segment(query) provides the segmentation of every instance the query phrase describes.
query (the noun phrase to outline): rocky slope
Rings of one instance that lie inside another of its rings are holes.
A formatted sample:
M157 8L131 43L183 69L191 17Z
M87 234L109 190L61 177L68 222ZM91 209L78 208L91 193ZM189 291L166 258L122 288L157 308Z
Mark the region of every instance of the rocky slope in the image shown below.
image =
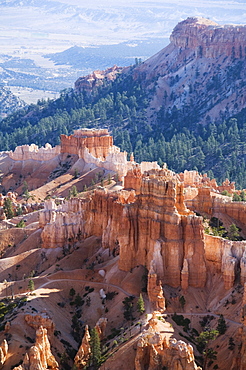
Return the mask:
M207 123L215 121L221 122L225 119L240 112L246 106L245 93L245 56L246 44L245 40L246 26L240 25L228 25L222 26L205 18L193 17L180 22L174 29L170 37L170 44L136 68L133 73L135 79L143 85L148 93L151 100L148 112L149 123L155 124L160 110L163 119L166 115L172 121L179 119L186 120L191 123ZM114 78L112 72L121 72L115 67L104 72L97 71L93 74L77 80L74 88L79 91L95 87L106 77ZM126 73L130 68L124 68L122 72Z
M154 117L150 118L153 108L158 111L162 109L162 115L169 115L175 119L181 114L183 120L187 120L191 123L208 123L214 121L220 122L242 110L246 106L244 78L245 74L245 42L246 26L220 26L214 22L201 18L190 18L179 23L174 29L170 37L170 44L136 69L134 78L145 80L144 84L152 97L149 112L149 119L154 123Z
M77 130L72 136L62 136L61 147L54 148L47 146L38 150L35 146L19 148L13 152L3 153L5 157L25 168L25 164L31 161L36 170L32 173L33 184L38 184L37 174L44 164L60 156L75 158L78 171L73 176L74 167L55 179L43 178L43 185L32 190L31 195L36 197L36 209L31 199L10 192L1 196L0 207L2 211L0 237L1 256L0 263L1 328L0 333L0 359L4 369L71 369L74 364L81 370L88 363L99 368L101 364L94 362L95 330L101 341L104 361L101 368L126 370L130 368L156 370L162 368L194 370L204 363L197 338L206 325L216 330L221 313L225 317L226 332L210 343L210 348L217 352L208 368L218 367L223 370L244 368L245 337L244 330L246 275L245 262L246 244L244 240L230 240L214 235L211 228L207 231L209 220L216 216L228 228L233 222L241 228L241 236L245 235L245 202L232 202L230 197L221 195L220 190L236 193L235 186L227 181L220 187L215 181L194 171L177 174L154 163L136 163L132 155L128 162L125 154L118 150L107 130ZM95 184L90 184L90 188L78 194L69 193L69 199L60 198L63 191L71 190L73 186L88 181L93 170ZM12 201L14 217L6 219L9 210L5 199ZM137 309L141 292L145 307L144 315ZM52 187L52 199L40 203L41 195L48 195ZM7 165L6 176L16 176L14 166L12 171Z

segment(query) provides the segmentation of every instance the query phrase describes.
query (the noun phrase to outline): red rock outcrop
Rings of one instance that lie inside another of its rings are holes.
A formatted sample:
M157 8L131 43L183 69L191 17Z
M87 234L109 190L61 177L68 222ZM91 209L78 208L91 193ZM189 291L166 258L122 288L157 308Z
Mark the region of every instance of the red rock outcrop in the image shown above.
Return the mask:
M69 136L65 135L61 135L61 153L77 154L80 158L84 157L84 152L87 147L89 153L93 155L94 157L99 158L105 159L108 154L110 149L113 145L113 138L109 134L107 129L94 130L92 129L83 129L79 130L75 130L73 135Z
M103 71L98 70L84 77L80 77L75 83L75 91L79 92L84 91L88 93L90 93L96 88L103 85L104 80L114 81L117 76L124 69L121 67L114 66L112 67L107 69Z
M17 367L14 368L14 370L46 370L50 369L55 370L59 370L58 364L55 358L51 352L50 345L47 334L47 330L41 326L36 332L36 340L35 344L30 349L28 354L26 354L23 363Z
M33 327L36 330L41 326L46 329L47 329L48 334L54 333L53 332L55 327L53 322L48 316L46 313L42 313L40 314L26 314L25 316L25 320L29 326Z
M234 25L221 26L214 22L205 18L191 17L179 23L174 29L170 37L170 40L176 47L186 49L193 49L196 53L196 57L216 58L222 55L231 56L234 47L234 57L238 58L242 58L245 56L246 36L246 27L241 25Z
M136 355L135 360L135 370L142 370L146 369L151 370L157 370L161 368L166 368L176 370L197 370L201 368L196 365L193 352L193 347L189 344L182 341L178 341L175 339L171 339L169 342L166 337L163 338L160 333L156 331L156 326L153 320L149 322L149 327L148 331L144 332L142 336L138 342ZM153 321L154 327L152 324Z
M85 331L82 341L82 342L76 355L74 360L74 364L75 364L77 369L82 369L86 367L91 354L90 340L90 336L88 328L88 324L87 326L86 324Z
M94 235L102 237L102 244L104 248L109 248L113 251L117 243L120 248L119 268L125 271L129 271L140 264L145 265L149 269L152 261L154 261L155 274L165 283L176 287L181 285L181 271L183 267L184 259L186 259L188 266L188 279L191 286L204 286L206 279L206 271L202 219L186 209L182 197L183 186L173 172L165 169L151 171L144 175L141 180L140 193L134 198L129 195L130 203L126 203L127 196L121 197L119 192L108 193L105 189L98 189L87 200L73 199L65 203L60 209L44 211L40 216L40 225L43 229L41 236L44 248L61 247L71 241L76 241L78 236L85 238Z
M196 122L205 125L209 122L223 122L223 120L233 116L246 107L245 86L239 82L245 78L245 68L246 26L238 25L230 25L221 26L205 18L193 17L180 22L174 29L170 37L170 44L134 69L133 74L134 79L140 81L144 89L148 90L150 102L147 114L149 124L154 126L160 122L153 113L158 111L167 113L171 116L168 124L177 122L177 116L180 121L194 118L194 106L196 111ZM233 69L237 75L233 81L229 78ZM220 73L218 74L218 65L220 65ZM230 86L230 91L228 94L228 86Z
M163 292L162 285L161 281L157 282L157 276L152 266L151 266L150 270L148 274L148 279L147 290L149 301L152 303L153 309L162 312L166 311L165 310L165 298Z
M124 178L124 188L127 189L134 189L136 193L136 194L140 194L141 183L142 181L142 176L143 176L139 165L136 165L136 166L127 172L127 174Z

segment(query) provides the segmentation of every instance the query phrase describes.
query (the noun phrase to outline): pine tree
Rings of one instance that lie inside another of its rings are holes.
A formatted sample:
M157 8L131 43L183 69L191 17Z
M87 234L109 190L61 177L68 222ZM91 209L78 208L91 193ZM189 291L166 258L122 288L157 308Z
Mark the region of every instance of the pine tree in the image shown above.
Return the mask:
M217 330L213 330L209 329L200 333L198 337L197 336L197 341L200 347L201 350L202 348L203 360L203 369L206 370L207 368L208 359L214 360L216 357L217 352L215 351L211 348L209 348L209 345L211 341L215 340L219 333Z
M97 331L94 327L90 332L91 336L90 341L91 350L90 365L91 365L93 369L98 369L101 363L101 348L100 339Z
M31 292L35 290L34 283L32 279L30 279L28 283L28 290Z
M143 298L141 292L138 300L137 303L137 311L141 314L145 311L145 307Z
M237 239L238 241L239 231L239 230L235 224L231 224L233 225L230 225L229 230L227 235L228 237L228 239L236 241Z
M3 206L5 214L6 214L7 219L12 218L14 215L13 204L10 198L5 198L4 202L4 206Z
M217 328L216 328L220 335L224 334L226 332L227 328L225 320L223 315L221 314L218 320L218 323Z
M76 293L74 289L75 288L71 288L69 292L69 296L73 299Z

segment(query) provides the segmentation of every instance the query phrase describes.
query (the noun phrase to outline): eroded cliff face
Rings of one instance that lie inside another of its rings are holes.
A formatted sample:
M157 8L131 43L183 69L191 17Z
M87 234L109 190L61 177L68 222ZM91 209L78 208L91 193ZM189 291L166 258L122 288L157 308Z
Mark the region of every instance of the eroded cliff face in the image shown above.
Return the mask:
M170 44L158 53L133 70L134 78L139 80L149 93L151 100L148 112L149 123L154 123L157 117L152 113L156 110L161 112L164 121L166 114L172 122L177 121L177 115L180 122L185 119L205 124L214 121L221 122L225 119L237 113L246 106L245 89L241 82L245 77L245 62L246 26L221 26L207 19L195 17L179 22L170 37ZM230 85L230 90L228 93L228 85Z
M238 58L242 58L245 56L246 36L246 27L241 25L228 25L222 26L208 19L196 17L191 17L179 23L174 29L170 37L170 41L177 47L185 49L193 49L196 53L196 57L217 58L223 55L231 57L233 48L234 48L234 57Z
M149 270L151 263L158 277L164 283L177 287L181 282L181 272L185 259L188 266L188 279L191 286L204 286L206 279L206 270L202 219L186 209L181 194L183 188L175 174L171 171L164 169L150 171L141 177L140 193L136 195L133 190L127 190L109 193L103 188L97 190L87 199L72 199L57 209L46 209L40 216L40 225L43 229L42 234L43 247L48 248L61 247L82 238L86 238L92 235L101 236L103 248L109 248L112 252L119 249L119 269L129 271L140 264L146 266Z
M229 289L233 287L236 277L240 276L240 282L243 286L246 281L246 241L234 241L228 240L210 235L205 235L205 253L207 261L212 262L218 272L222 274L224 282L225 289Z
M246 224L246 202L235 202L229 197L222 196L219 194L215 193L208 187L203 188L198 188L198 192L196 196L192 199L186 200L186 204L188 208L194 211L208 214L209 216L222 215L226 215L236 222L239 226L245 230Z

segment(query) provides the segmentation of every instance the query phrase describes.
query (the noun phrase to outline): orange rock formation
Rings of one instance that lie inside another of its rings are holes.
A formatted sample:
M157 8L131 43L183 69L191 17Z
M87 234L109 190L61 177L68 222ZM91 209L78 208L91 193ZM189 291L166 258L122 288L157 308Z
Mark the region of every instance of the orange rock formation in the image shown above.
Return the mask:
M85 238L94 235L102 237L103 248L108 248L113 251L117 242L120 248L119 268L125 271L129 271L140 264L145 265L149 269L152 261L154 261L155 271L159 279L166 283L176 287L181 284L181 272L185 258L188 265L188 275L189 285L197 287L204 286L206 279L206 272L203 229L202 224L202 219L186 209L181 195L183 186L173 172L165 169L149 171L141 179L140 193L134 199L130 196L131 202L127 205L125 196L122 204L120 193L109 193L104 189L97 189L88 200L72 199L56 210L46 210L40 216L40 225L43 229L41 237L45 248L51 248L66 245L69 239L75 241L79 237Z
M153 267L152 265L148 274L148 282L147 289L149 301L151 302L154 309L158 311L163 312L165 311L165 298L163 294L162 284L160 280L158 284L157 281L157 275L154 271Z
M54 324L52 320L50 319L46 313L41 313L43 314L26 314L25 316L25 320L29 326L33 327L36 330L41 326L46 329L49 334L53 333L54 329Z
M17 367L14 368L14 370L46 370L50 369L55 370L59 370L58 364L55 358L51 352L50 345L47 334L47 330L41 326L36 330L36 340L35 344L30 349L28 354L26 354L23 363Z
M90 341L90 336L88 326L87 324L85 328L85 333L83 337L82 342L76 355L74 361L75 366L76 364L77 369L81 369L85 368L87 364L90 357L91 352Z
M164 367L170 369L176 370L180 369L185 370L197 370L201 368L196 365L193 352L193 347L189 344L182 341L178 341L175 339L171 339L169 342L165 337L163 338L160 333L156 331L155 319L151 319L149 322L149 329L141 335L142 336L138 342L136 355L135 360L135 370L142 370L147 368L149 370L156 370Z
M69 136L65 135L61 135L61 153L78 154L81 158L84 157L84 152L87 147L90 154L97 158L105 159L108 154L110 149L113 145L113 138L109 134L107 129L96 130L82 129L80 130L76 130L73 135Z

